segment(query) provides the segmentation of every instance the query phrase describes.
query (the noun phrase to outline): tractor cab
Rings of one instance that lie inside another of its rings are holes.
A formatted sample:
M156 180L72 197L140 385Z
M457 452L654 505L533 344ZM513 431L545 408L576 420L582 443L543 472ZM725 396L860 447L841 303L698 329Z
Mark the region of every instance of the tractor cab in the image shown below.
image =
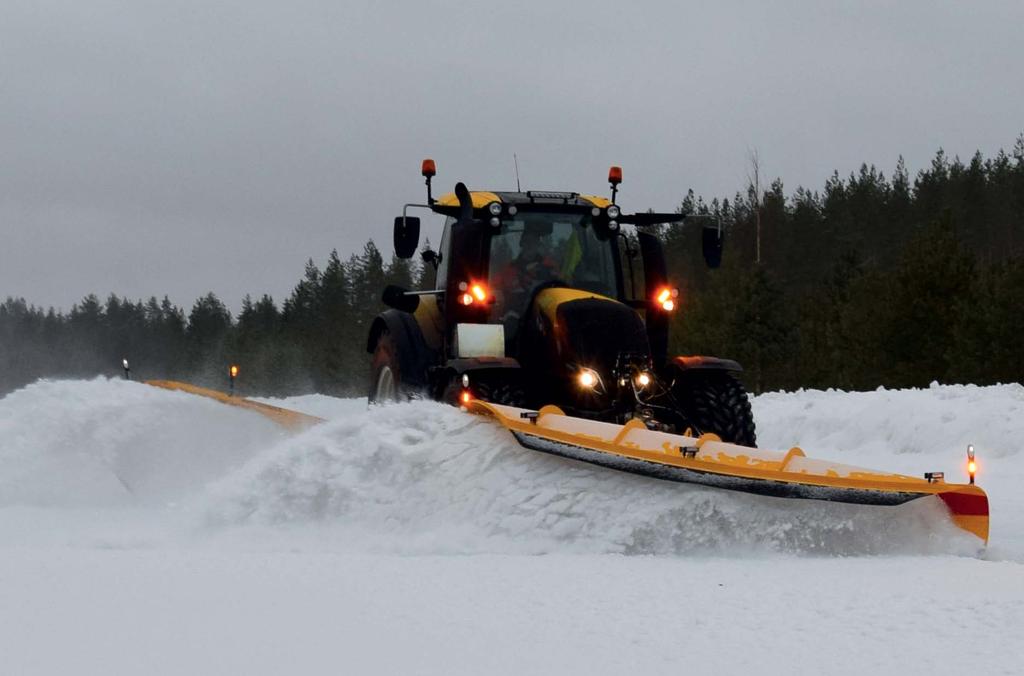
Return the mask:
M568 193L471 193L469 198L478 203L491 200L474 211L472 218L463 220L451 215L446 220L439 251L426 254L427 264L436 264L435 292L446 316L456 322L500 327L505 354L491 356L519 358L518 341L521 325L539 291L548 288L571 288L614 299L625 299L617 241L608 226L607 201L600 198L584 198ZM438 199L438 208L458 204L455 194ZM447 336L447 346L454 349L457 336Z

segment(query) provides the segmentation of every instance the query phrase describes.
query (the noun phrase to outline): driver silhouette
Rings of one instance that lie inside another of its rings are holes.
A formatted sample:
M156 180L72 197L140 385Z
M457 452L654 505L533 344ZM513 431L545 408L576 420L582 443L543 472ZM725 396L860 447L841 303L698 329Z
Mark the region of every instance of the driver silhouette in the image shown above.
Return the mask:
M519 254L507 264L495 279L496 286L512 297L527 295L539 284L558 277L558 269L555 261L542 253L540 243L540 234L527 228L521 235L519 244L520 248Z

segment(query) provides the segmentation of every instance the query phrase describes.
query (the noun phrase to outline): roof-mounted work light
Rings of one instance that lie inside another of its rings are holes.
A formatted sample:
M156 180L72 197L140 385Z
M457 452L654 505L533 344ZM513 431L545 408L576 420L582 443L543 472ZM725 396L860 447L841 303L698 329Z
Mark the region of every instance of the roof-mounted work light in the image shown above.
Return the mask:
M614 165L610 167L608 175L608 180L611 186L612 194L611 201L614 205L616 199L617 191L617 187L622 181L622 168Z
M427 158L422 161L421 170L421 174L425 179L427 190L428 200L428 204L433 204L434 202L431 191L431 180L436 174L436 166L434 160Z

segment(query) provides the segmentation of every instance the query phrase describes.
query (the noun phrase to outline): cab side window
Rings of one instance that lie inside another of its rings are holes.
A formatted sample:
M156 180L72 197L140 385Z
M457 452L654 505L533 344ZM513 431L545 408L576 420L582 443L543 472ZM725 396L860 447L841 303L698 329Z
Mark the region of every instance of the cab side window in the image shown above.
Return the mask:
M439 252L441 260L436 272L434 289L445 289L447 282L450 258L451 227L457 220L449 216L445 222L442 237L439 248Z

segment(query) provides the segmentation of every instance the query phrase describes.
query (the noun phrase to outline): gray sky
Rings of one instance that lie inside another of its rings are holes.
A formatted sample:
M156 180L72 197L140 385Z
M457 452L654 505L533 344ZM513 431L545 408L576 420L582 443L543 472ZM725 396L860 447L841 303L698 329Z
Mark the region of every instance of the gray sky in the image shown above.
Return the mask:
M1010 148L1023 129L1024 3L729 2L703 3L556 2L479 4L433 0L414 2L87 2L83 0L3 0L0 26L0 296L22 296L37 304L68 308L87 292L169 296L187 309L198 295L212 289L235 310L245 292L286 297L310 256L321 264L332 247L346 256L373 236L389 256L391 222L403 203L424 198L418 162L428 155L438 162L437 192L446 192L460 179L474 188L514 189L512 153L518 153L524 188L605 193L607 165L622 164L625 178L619 200L626 209L673 209L691 186L704 196L731 195L745 182L747 150L757 147L765 174L784 178L788 193L800 185L818 189L834 168L845 174L867 161L889 173L901 153L914 173L942 146L951 155Z

